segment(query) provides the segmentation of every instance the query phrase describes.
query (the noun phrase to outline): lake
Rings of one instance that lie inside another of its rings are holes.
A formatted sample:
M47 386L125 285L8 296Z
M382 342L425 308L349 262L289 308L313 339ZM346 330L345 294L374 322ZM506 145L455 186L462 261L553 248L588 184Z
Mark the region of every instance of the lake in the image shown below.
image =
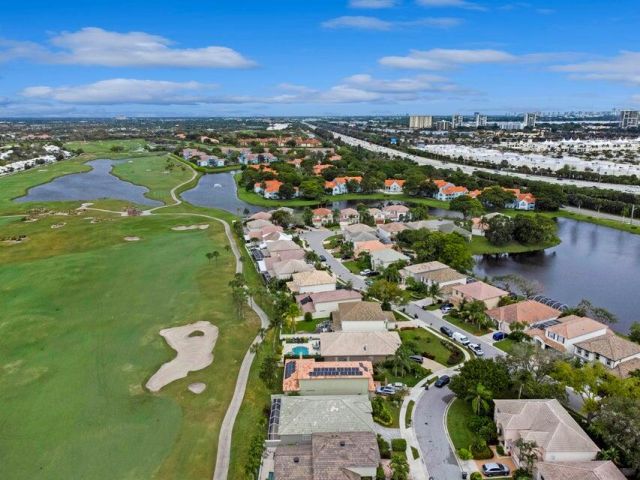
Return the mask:
M127 161L128 160L120 160L98 159L86 163L93 169L87 172L72 174L59 177L48 183L31 188L26 195L15 199L16 202L82 201L105 199L112 199L123 200L138 204L150 206L159 206L163 203L144 196L150 190L146 188L120 179L111 173L113 165Z
M477 258L475 272L479 277L515 274L538 281L544 288L543 294L549 297L571 306L576 305L582 299L587 299L594 305L605 308L618 316L618 323L613 326L615 330L625 333L634 320L640 320L640 236L598 225L564 218L558 218L558 234L562 243L556 247L539 252L501 256L486 255Z

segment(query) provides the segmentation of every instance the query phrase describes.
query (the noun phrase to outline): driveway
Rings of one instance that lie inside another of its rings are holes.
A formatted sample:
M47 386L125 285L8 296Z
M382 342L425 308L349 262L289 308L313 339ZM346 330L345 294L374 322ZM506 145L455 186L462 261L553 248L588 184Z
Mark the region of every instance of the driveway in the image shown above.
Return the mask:
M421 452L421 456L427 468L429 477L435 480L451 480L461 478L461 470L447 437L444 422L447 405L455 397L448 387L436 388L432 386L421 395L415 406L413 426Z
M305 232L301 235L308 245L316 254L326 257L326 263L331 269L342 281L346 282L350 281L355 289L361 291L366 290L366 285L364 279L360 276L356 275L351 272L338 260L331 255L323 246L323 241L330 237L335 235L336 233L332 231L324 229L318 229Z

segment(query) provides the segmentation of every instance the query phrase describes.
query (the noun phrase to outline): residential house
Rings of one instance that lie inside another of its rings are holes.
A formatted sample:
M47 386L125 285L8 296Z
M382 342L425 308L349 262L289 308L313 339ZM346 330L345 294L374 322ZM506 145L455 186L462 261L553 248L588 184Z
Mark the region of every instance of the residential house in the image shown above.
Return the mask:
M313 171L314 175L318 176L322 174L323 171L329 168L333 168L333 165L329 164L317 164L313 166Z
M524 324L526 328L532 327L534 328L539 324L547 322L551 320L555 320L560 316L562 312L544 304L533 300L526 300L515 303L491 309L486 312L489 317L494 321L498 330L506 333L510 333L510 325L516 322Z
M392 264L401 261L407 262L410 261L410 257L392 249L388 248L386 249L373 251L370 253L371 257L371 266L374 271L379 271L388 268Z
M631 372L640 369L640 345L617 335L609 330L609 333L589 340L582 341L574 344L574 354L583 361L594 362L599 362L609 369L615 374L622 378L627 378Z
M326 208L317 208L312 211L312 223L314 227L320 227L327 224L333 223L333 214L331 210Z
M342 231L343 229L343 234L345 241L353 242L353 236L362 233L368 233L372 234L375 239L375 229L365 224L358 223L351 225L343 226Z
M358 480L375 478L380 459L376 435L371 432L346 432L342 433L312 433L310 444L292 445L284 445L276 447L274 455L274 479L281 480Z
M485 236L485 233L488 228L488 221L497 216L503 215L497 212L493 212L482 216L483 217L476 217L471 219L472 223L472 228L471 233L475 236Z
M259 242L263 242L273 238L278 239L282 238L286 234L283 234L283 228L279 226L273 225L269 225L264 227L255 229L249 229L245 239L250 241L253 240Z
M487 309L496 308L501 298L510 294L508 292L481 281L474 282L463 285L453 285L450 300L453 304L457 306L464 302L480 301L484 303Z
M279 193L280 187L284 184L278 180L267 180L263 182L256 182L254 185L254 192L262 196L267 199L277 199Z
M280 280L287 280L291 279L293 275L297 273L314 271L315 269L313 266L300 259L292 259L274 263L271 269L267 271L271 277Z
M423 273L421 276L423 282L430 286L436 283L440 288L439 296L443 297L450 294L454 286L462 285L466 285L467 281L467 276L450 268L446 268Z
M405 180L395 179L387 179L384 183L384 192L390 194L399 194L403 193L403 187L405 183Z
M507 208L511 208L519 210L535 210L536 206L536 197L532 194L528 192L523 193L518 189L504 189L514 193L515 197L514 201L504 206Z
M287 163L294 166L296 168L301 168L301 165L303 161L303 159L297 158L298 159L293 159L286 162Z
M626 478L612 461L588 461L584 462L539 462L535 464L533 479L536 480L626 480Z
M331 291L296 295L295 299L303 314L311 312L312 318L325 318L330 316L332 312L337 311L339 305L343 303L361 302L362 296L358 291L343 289ZM304 318L301 315L300 319Z
M437 261L429 262L404 266L399 272L401 277L402 283L406 283L407 278L413 278L416 282L428 283L428 279L426 278L426 274L433 271L449 269L448 265Z
M446 234L457 233L462 236L468 241L472 241L472 233L469 231L457 226L453 220L421 220L419 221L408 222L404 225L413 230L427 229L434 232L438 231Z
M397 234L409 228L405 224L397 222L390 222L392 223L381 224L377 225L377 234L381 241L385 243L391 243L396 238Z
M266 256L274 256L274 254L280 254L287 251L302 251L304 254L304 250L296 243L291 240L279 240L281 241L268 242L265 248L266 250Z
M272 214L268 212L262 211L260 211L253 214L249 217L249 220L271 220L272 216Z
M254 230L258 230L263 228L276 226L269 220L265 219L254 219L256 220L251 220L246 223L245 227L248 232L250 232Z
M320 333L320 354L328 361L363 361L367 360L376 363L383 361L394 355L396 351L401 345L401 341L397 332L385 331L363 332L351 332L339 331L341 332Z
M562 353L574 354L574 345L578 343L593 339L599 337L608 333L608 327L601 323L590 318L572 315L558 319L558 323L547 327L543 331L539 329L530 329L528 333L542 348L552 348Z
M333 162L342 160L342 156L337 154L333 154L326 160Z
M368 212L373 218L375 223L377 224L381 224L385 222L386 218L384 213L380 209L376 208L370 208L369 207Z
M393 312L383 311L379 302L363 302L340 303L337 310L331 314L333 330L337 332L341 331L348 332L362 332L387 331L389 322L395 322L395 318Z
M355 209L351 208L345 208L340 210L339 217L339 223L348 225L357 224L360 222L360 216L359 212Z
M359 185L362 180L362 176L355 176L351 177L336 177L334 180L325 182L325 190L329 190L332 195L337 195L349 193L348 186L347 184L350 182L354 182Z
M494 417L498 432L499 440L516 464L519 465L517 442L519 440L535 442L537 446L538 460L545 462L581 462L594 460L600 450L572 417L556 399L512 400L504 400L496 399Z
M450 201L454 199L467 194L469 190L465 187L452 185L448 185L441 188L439 188L438 192L433 197L442 201Z
M292 293L298 294L324 292L336 290L336 276L325 271L321 270L314 270L304 272L296 273L292 275L292 281L288 282L287 286Z
M351 242L354 246L357 243L378 240L378 238L375 234L364 231L362 232L356 233L351 236L350 235Z
M375 429L372 416L372 407L369 398L363 395L347 395L333 396L329 395L309 396L271 395L271 409L267 442L267 446L301 444L310 443L313 434L324 433L351 432L369 432L374 433Z
M389 205L382 208L382 210L387 220L394 222L408 221L411 217L410 213L410 209L404 205Z
M375 251L387 249L391 249L389 245L382 244L379 240L375 239L375 240L362 241L358 241L354 242L354 257L357 258L363 253L368 253L370 254Z
M375 387L373 376L374 372L372 363L367 361L363 362L319 362L314 359L300 359L298 360L287 360L284 367L283 386L283 393L296 393L302 395L366 395L373 394Z
M263 259L257 261L260 272L271 272L270 275L273 275L275 265L291 260L304 260L305 256L305 251L302 249L277 251L270 254L265 248L264 250L268 256L263 255ZM281 242L281 240L272 242L268 242L267 245L274 243Z

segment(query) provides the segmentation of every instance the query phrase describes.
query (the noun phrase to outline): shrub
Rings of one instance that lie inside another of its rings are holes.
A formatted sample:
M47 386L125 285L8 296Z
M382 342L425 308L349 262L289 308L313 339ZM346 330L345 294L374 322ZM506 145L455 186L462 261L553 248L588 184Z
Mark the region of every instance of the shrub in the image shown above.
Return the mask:
M531 475L526 469L522 468L519 468L513 472L513 479L516 480L529 480L532 478Z
M378 449L379 448L381 458L386 459L390 459L391 457L391 450L388 442L379 434L377 436Z
M476 472L472 472L470 476L470 480L483 480L482 474L480 472L474 471Z
M457 453L460 459L463 460L470 460L474 457L473 456L469 450L464 448L460 448Z
M386 478L383 467L380 465L379 464L376 470L376 480L386 480Z
M374 420L383 425L388 426L392 424L393 419L388 407L382 398L376 397L372 402L372 407Z
M395 438L397 439L392 439L391 443L391 447L393 452L402 452L406 451L407 444L405 439L399 438Z
M455 365L459 363L463 360L464 356L464 355L460 349L456 348L451 351L450 357L447 360L447 364L450 365Z
M477 444L471 445L471 452L475 460L484 460L493 458L494 455L492 450L485 444L483 445Z
M504 447L500 444L499 443L496 447L497 454L501 456L504 456L505 454Z
M420 457L420 455L418 449L414 447L411 447L412 455L414 459L419 459Z
M304 321L305 321L309 322L313 320L311 312L305 312L304 317Z

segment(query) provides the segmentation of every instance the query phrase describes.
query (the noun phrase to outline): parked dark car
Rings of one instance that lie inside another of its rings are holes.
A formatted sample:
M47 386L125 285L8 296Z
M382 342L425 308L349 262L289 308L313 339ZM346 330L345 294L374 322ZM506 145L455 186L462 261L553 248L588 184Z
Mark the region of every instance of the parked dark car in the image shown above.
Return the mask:
M325 262L326 262L327 259L326 258L324 255L319 255L319 257L320 261Z
M440 332L444 334L449 337L453 337L452 336L454 332L450 328L446 326L442 326L441 328L440 326Z
M420 355L412 355L409 357L410 359L411 360L421 364L423 363L423 357Z
M447 385L450 381L450 377L446 375L443 375L439 377L434 384L436 388L441 388Z
M496 341L502 340L507 338L508 334L498 331L499 332L495 332L492 336L493 340Z
M499 476L501 477L510 475L510 469L503 464L499 463L488 463L482 465L482 472L485 476L490 477Z

